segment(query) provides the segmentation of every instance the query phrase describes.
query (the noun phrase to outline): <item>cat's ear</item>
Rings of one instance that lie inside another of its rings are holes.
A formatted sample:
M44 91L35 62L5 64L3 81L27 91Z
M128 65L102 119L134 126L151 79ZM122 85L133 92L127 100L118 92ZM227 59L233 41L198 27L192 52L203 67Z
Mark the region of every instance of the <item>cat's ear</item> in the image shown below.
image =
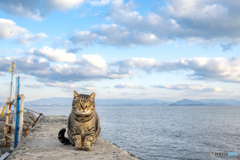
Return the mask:
M78 95L78 94L74 89L74 97L75 99Z
M94 91L89 97L90 99L94 100L96 94L95 93Z

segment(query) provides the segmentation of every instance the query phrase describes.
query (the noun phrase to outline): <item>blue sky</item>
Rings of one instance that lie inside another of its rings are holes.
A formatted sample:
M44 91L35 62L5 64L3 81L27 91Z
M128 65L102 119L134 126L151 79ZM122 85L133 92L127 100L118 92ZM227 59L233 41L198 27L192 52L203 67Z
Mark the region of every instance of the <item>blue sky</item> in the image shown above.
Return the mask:
M239 55L240 29L240 2L236 1L210 0L170 0L148 1L132 0L128 1L120 0L74 0L70 1L64 0L6 0L0 2L0 100L9 95L11 74L7 71L13 60L16 64L15 76L21 76L21 93L25 95L27 101L43 98L58 97L73 97L73 89L81 93L89 94L94 91L98 99L114 98L135 99L154 99L176 101L184 98L195 99L239 99L240 87L240 59Z

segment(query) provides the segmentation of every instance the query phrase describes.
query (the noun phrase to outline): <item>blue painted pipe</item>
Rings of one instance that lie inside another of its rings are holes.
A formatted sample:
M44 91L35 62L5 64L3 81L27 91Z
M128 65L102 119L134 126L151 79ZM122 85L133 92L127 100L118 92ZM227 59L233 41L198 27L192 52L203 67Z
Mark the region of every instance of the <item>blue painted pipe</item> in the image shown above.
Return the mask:
M18 134L19 120L19 106L20 102L19 104L20 100L19 92L20 88L20 77L18 77L17 82L18 80L17 85L18 85L17 90L17 103L16 108L17 106L16 111L16 118L15 131L15 135L14 150L17 146L18 138Z

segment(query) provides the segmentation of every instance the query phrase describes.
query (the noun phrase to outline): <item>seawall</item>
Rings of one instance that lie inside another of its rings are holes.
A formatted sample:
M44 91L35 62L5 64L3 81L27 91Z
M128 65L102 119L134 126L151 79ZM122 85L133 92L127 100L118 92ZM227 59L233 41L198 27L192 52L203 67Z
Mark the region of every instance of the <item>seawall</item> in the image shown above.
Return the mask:
M75 150L73 145L64 145L59 142L57 137L60 129L66 128L67 118L66 116L43 116L34 128L30 132L27 137L23 140L11 154L6 160L20 160L18 159L27 160L41 159L43 160L50 159L54 159L69 160L67 159L75 160L73 159L84 160L90 159L93 160L108 160L112 159L121 160L137 160L137 158L131 155L126 151L113 144L101 137L99 137L96 143L92 147L92 151L87 151L89 152L83 151Z

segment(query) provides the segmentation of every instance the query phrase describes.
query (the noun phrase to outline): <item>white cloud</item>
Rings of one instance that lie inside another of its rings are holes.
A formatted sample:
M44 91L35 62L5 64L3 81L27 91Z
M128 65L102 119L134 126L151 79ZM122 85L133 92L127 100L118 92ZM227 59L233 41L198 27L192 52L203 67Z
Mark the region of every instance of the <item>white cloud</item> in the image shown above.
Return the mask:
M86 84L81 85L78 89L80 90L89 91L94 91L95 89L94 85L90 83Z
M15 22L11 20L7 19L4 19L0 18L0 39L7 39L12 38L16 39L17 42L21 44L25 44L27 45L35 42L43 38L47 37L47 35L45 33L31 34L27 29L17 26Z
M206 45L218 43L223 49L223 51L229 50L233 46L240 43L240 33L239 29L240 23L240 3L236 1L213 0L209 1L196 0L192 1L180 0L167 0L162 1L164 5L154 6L155 10L142 13L137 7L144 7L137 4L132 0L125 3L124 0L85 0L73 0L69 1L65 0L37 0L33 1L25 0L13 0L9 1L0 1L0 8L4 11L8 13L40 20L53 10L65 11L79 7L85 3L87 5L98 6L110 4L109 11L106 16L110 23L106 24L98 25L88 30L76 32L69 39L72 43L76 45L80 44L86 46L99 43L108 45L129 47L137 45L160 45L164 43L168 43L178 39L187 41L190 45L196 43ZM0 30L0 38L8 38L18 35L20 30L11 33ZM30 41L22 41L26 43Z
M0 9L1 9L7 13L12 14L18 16L30 18L37 20L43 20L46 16L48 14L53 10L57 10L65 12L72 9L77 8L78 8L84 4L84 3L89 4L93 6L102 6L106 5L110 3L110 0L60 0L31 0L33 1L25 0L6 0L4 1L0 1Z
M194 90L203 90L206 86L206 84L197 85L195 84L180 84L176 85L154 85L151 87L162 88L177 90L189 90L187 89Z
M175 90L186 90L197 91L212 92L220 92L225 91L220 87L214 87L208 86L205 84L178 84L176 85L152 85L152 87L157 88L163 88Z
M132 59L123 61L123 65L125 66L125 65L130 67L133 68L149 69L152 69L153 66L158 65L159 61L158 63L155 59L151 58L130 58Z
M51 83L55 81L66 82L77 82L91 80L112 79L121 79L129 77L134 74L130 71L125 71L125 72L118 70L114 70L114 69L110 67L111 68L108 67L104 69L96 67L91 65L87 65L87 63L82 62L82 64L74 65L69 65L65 64L61 65L59 64L50 66L50 67L44 70L38 71L40 70L32 71L31 74L37 77L39 81L46 83L47 82L51 82Z
M75 8L77 8L83 4L84 0L70 0L72 1L66 0L31 0L33 1L25 0L13 0L9 1L0 1L0 9L8 13L18 16L30 18L37 20L42 20L47 14L53 10L67 11L68 10Z
M28 84L24 85L25 87L32 88L39 88L43 87L43 86L35 84Z
M88 31L82 31L78 32L75 32L72 37L71 36L69 40L75 44L81 44L85 46L92 45L94 41L95 42L97 40L98 36L95 34Z
M48 36L44 33L40 33L33 35L35 34L30 34L28 33L24 35L23 36L16 39L18 43L28 45L37 41L43 38L47 37Z
M50 9L54 9L53 8L63 11L69 10L70 9L79 7L82 3L83 5L84 0L70 0L72 1L66 0L49 0L45 1L45 2Z
M81 90L88 91L94 91L95 89L95 87L91 85L82 85L80 86L75 84L63 82L56 81L51 83L49 82L45 83L46 86L61 88L65 91Z
M135 32L140 33L147 33L155 36L155 39L159 39L160 42L167 42L173 38L176 38L171 36L173 36L179 32L181 32L181 28L180 28L178 23L173 19L168 17L167 19L160 15L156 13L151 12L145 16L141 16L139 12L133 10L136 6L133 1L127 2L129 3L124 3L123 0L120 0L116 2L118 3L113 3L113 5L110 9L110 11L108 15L108 18L113 20L114 22L127 28L131 33Z
M141 13L135 10L136 6L133 1L126 3L122 0L113 1L108 14L108 19L112 20L116 24L122 27L125 27L128 32L132 37L134 32L141 33L146 33L154 35L156 40L149 42L148 46L149 45L156 44L156 42L160 44L164 42L174 41L176 39L182 39L187 41L191 43L198 43L206 45L207 44L218 43L222 46L223 45L230 47L240 42L240 38L239 37L240 33L239 29L240 21L240 12L238 8L240 7L240 3L236 1L229 2L216 0L208 1L196 0L192 1L180 0L175 0L165 1L166 6L159 6L159 9L155 12L149 11L147 15L141 15ZM225 46L224 50L227 50Z
M145 89L147 88L139 85L136 85L128 83L129 84L125 84L121 83L123 84L118 84L113 87L118 88L125 88L138 89Z
M5 49L0 49L0 54L5 54L13 56L14 55L19 55L23 53L24 51L22 49L16 48L3 48Z
M210 58L202 57L186 59L182 59L173 61L158 61L152 58L133 58L116 62L109 64L99 55L82 55L83 58L77 59L75 54L68 53L64 50L52 49L48 47L44 47L38 50L34 49L29 51L34 55L40 55L40 56L54 61L70 63L70 65L64 64L58 64L52 65L45 59L34 56L22 57L0 57L0 71L6 72L13 60L17 66L16 71L19 73L23 73L27 75L31 75L36 77L38 81L52 83L53 81L66 82L74 82L90 80L113 79L121 79L128 78L136 74L138 70L143 70L149 73L154 72L169 72L179 70L189 71L187 77L192 80L216 81L229 82L240 82L240 57L224 58ZM192 85L174 86L163 86L162 87L174 89L185 89L189 88L197 90L199 86ZM121 86L136 88L140 86L128 84L121 84ZM216 87L211 90L217 91L221 91L221 88Z
M40 49L30 49L28 52L32 55L34 55L46 58L51 61L56 62L77 63L76 64L82 65L85 67L89 66L89 65L96 68L100 68L103 69L107 67L107 65L105 61L101 56L97 55L91 55L83 54L81 59L77 59L76 54L67 52L65 49L53 49L47 46L44 47ZM41 61L45 61L44 59L40 59Z
M166 42L164 39L164 41L160 40L157 36L150 32L142 32L136 31L133 32L124 27L120 26L116 24L113 24L109 25L95 25L91 31L86 31L76 32L68 39L74 44L80 44L86 46L91 45L95 43L106 44L104 45L124 46L147 45L157 45Z
M52 83L45 83L45 85L52 87L58 87L65 88L74 89L78 87L74 84L65 83L59 82L56 82Z
M17 75L20 76L21 80L29 79L34 78L32 76L28 75ZM41 63L41 61L38 62Z
M87 86L82 88L83 90L94 91L95 89L95 87Z
M190 74L189 77L191 79L204 80L208 80L234 82L240 82L240 57L226 58L213 58L200 57L196 58L184 59L179 60L163 62L159 61L155 61L154 59L142 59L134 58L117 62L116 65L119 65L124 68L133 69L140 69L144 70L148 72L154 71L161 72L166 72L176 70L189 70L193 71L193 74Z
M6 74L7 73L1 72L0 71L0 76L5 76Z
M19 36L19 35L27 32L27 30L16 25L14 21L8 19L4 19L0 18L0 39L6 39L14 37Z
M174 0L166 1L166 5L161 7L155 12L149 11L147 15L143 15L135 9L138 6L132 0L126 3L122 0L116 0L111 3L107 17L112 23L107 25L106 24L96 25L88 31L82 31L74 33L69 40L74 44L80 44L86 46L99 43L108 45L129 47L137 45L160 45L165 43L169 43L178 39L184 40L191 44L199 43L200 44L207 45L215 43L219 43L224 52L232 47L240 42L240 33L239 29L240 21L240 12L236 9L240 7L240 3L236 1L227 3L223 1L211 0L213 1L207 1L195 0L190 2L183 0Z
M76 55L72 53L67 53L65 49L53 49L47 46L44 47L40 49L33 49L29 50L29 54L30 52L31 54L44 57L50 60L50 61L59 62L75 63L77 60Z
M98 55L91 55L83 54L79 60L75 54L69 53L65 51L67 50L61 49L53 49L46 46L40 49L33 49L29 50L29 53L34 56L38 56L46 58L51 61L58 62L65 62L65 64L58 64L50 66L47 70L41 70L33 71L32 74L36 76L40 79L48 81L47 76L49 80L56 80L64 82L65 81L76 81L89 80L94 79L92 80L103 79L119 79L126 78L134 74L134 73L128 70L124 70L119 68L115 66L108 66L104 59ZM44 59L39 57L38 62L48 62ZM71 65L67 65L66 63L71 63Z
M61 37L54 37L54 42L53 43L54 47L59 47L59 46L63 47L67 47L67 46L70 42L66 40L65 40Z
M94 6L101 6L106 5L110 3L110 0L91 0L89 3Z
M9 67L12 63L14 61L16 65L16 70L15 68L16 73L26 73L27 75L31 75L31 74L34 70L35 72L40 71L46 71L47 68L51 66L50 65L49 63L45 61L46 62L41 61L38 59L34 57L28 56L30 57L1 57L0 60L0 71L2 71L7 72Z
M89 64L95 67L104 69L105 67L106 69L107 65L105 61L101 56L97 55L88 55L84 54L82 57L84 61L85 61Z
M224 90L220 87L215 87L212 89L216 92L220 92Z
M36 0L32 1L26 0L13 0L9 1L9 0L7 1L0 1L0 8L4 11L11 14L19 16L27 17L32 18L36 20L42 20L42 17L40 9L42 6L41 0Z

